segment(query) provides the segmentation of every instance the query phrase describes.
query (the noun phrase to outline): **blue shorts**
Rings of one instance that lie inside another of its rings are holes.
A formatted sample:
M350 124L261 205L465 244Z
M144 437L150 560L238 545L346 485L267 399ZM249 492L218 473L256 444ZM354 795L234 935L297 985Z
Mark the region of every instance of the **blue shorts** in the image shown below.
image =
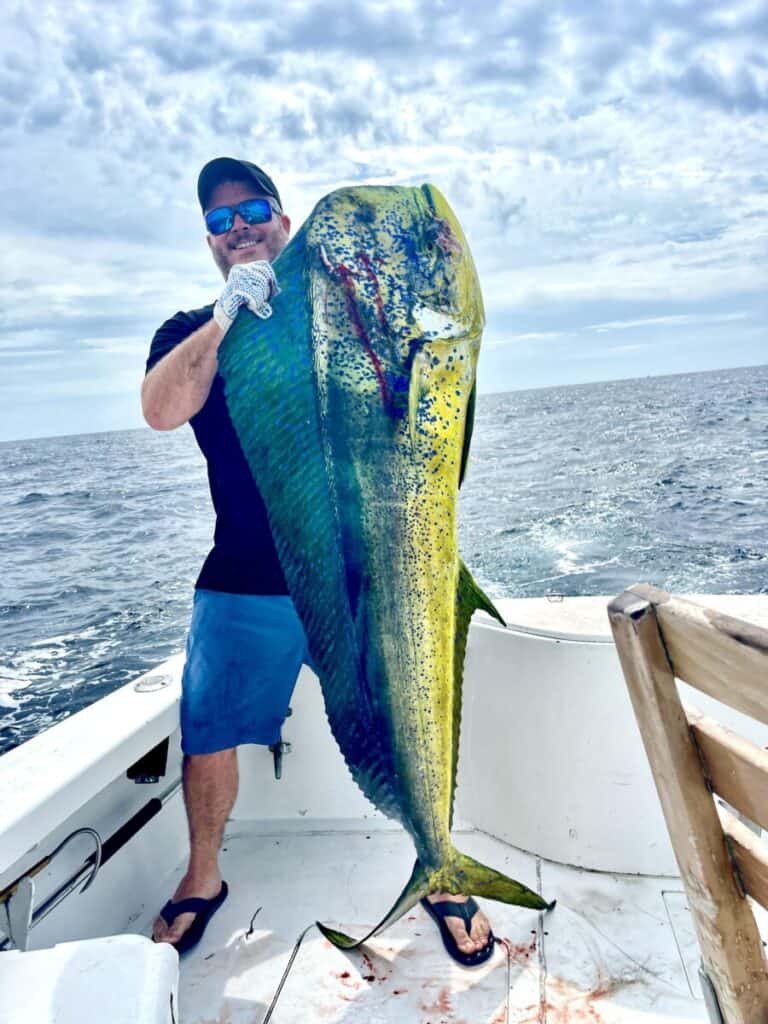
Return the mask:
M304 631L290 597L233 594L197 588L195 592L182 681L181 716L182 748L185 754L207 754L245 744L272 744L278 740L298 674L303 663L311 664Z

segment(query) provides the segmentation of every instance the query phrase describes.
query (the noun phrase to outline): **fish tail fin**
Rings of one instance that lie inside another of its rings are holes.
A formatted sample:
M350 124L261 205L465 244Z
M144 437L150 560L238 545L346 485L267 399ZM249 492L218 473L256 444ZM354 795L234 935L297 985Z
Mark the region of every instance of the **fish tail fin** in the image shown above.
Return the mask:
M506 903L538 910L553 910L556 901L548 902L540 895L523 884L512 879L500 872L456 850L453 875L453 891L466 895L477 895Z
M380 931L393 923L414 906L430 891L430 876L417 860L410 878L400 895L386 916L369 932L362 939L357 939L317 922L317 926L326 939L338 948L346 950L356 949Z
M325 938L338 948L351 951L361 946L372 937L397 920L428 894L436 892L453 892L465 895L477 895L507 903L538 910L553 910L556 901L548 902L540 895L522 884L454 849L449 866L429 873L417 859L411 877L395 903L383 919L363 937L358 939L318 922L317 926Z

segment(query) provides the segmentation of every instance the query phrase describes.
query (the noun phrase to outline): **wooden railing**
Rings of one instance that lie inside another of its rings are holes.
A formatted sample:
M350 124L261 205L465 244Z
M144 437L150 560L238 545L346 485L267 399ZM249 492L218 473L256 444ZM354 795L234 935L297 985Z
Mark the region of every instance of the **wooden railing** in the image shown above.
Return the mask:
M761 939L746 895L768 908L768 850L762 840L729 811L716 805L714 794L760 827L768 829L768 752L693 709L683 707L676 683L677 678L737 710L768 725L768 631L648 586L636 586L610 602L608 611L617 650L658 792L695 925L705 971L726 1024L757 1024L768 1021L768 980Z

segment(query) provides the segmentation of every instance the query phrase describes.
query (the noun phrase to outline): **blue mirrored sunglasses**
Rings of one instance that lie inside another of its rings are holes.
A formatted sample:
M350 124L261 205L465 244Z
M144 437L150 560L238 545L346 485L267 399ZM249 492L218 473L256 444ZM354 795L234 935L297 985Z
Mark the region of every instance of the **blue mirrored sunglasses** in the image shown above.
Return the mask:
M268 199L262 198L253 198L245 200L234 206L224 206L215 208L205 215L205 221L208 231L213 235L220 235L232 229L236 213L249 225L269 222L272 217L273 209Z

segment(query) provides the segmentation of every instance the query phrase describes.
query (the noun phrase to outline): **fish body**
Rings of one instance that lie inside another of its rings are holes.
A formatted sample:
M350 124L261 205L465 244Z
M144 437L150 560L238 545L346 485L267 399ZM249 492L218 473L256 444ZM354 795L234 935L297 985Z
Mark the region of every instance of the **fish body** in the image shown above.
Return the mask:
M266 503L275 544L318 671L331 728L354 779L376 807L401 821L414 840L417 860L412 877L378 931L429 892L477 893L541 909L548 906L539 895L455 850L450 835L458 749L463 663L469 619L478 606L501 618L461 563L457 548L457 494L466 465L474 407L475 377L484 317L480 288L469 248L455 216L438 190L427 185L417 188L358 187L339 190L324 198L274 264L282 292L273 299L273 317L265 322L242 311L220 347L219 364L230 414L252 472ZM327 937L348 949L358 941L324 927Z

